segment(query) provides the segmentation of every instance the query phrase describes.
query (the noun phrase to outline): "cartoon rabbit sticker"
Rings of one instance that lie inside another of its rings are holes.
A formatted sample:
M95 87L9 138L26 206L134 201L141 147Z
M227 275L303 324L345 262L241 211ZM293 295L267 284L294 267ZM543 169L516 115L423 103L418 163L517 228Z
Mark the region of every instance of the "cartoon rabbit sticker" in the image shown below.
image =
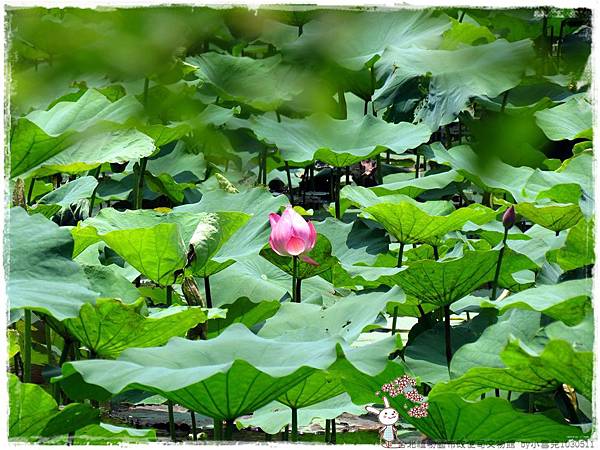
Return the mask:
M380 430L379 434L382 441L383 439L383 446L388 448L392 447L392 443L396 438L396 429L395 425L399 419L399 413L395 409L390 407L388 399L384 395L383 399L384 405L384 409L380 410L371 406L367 406L366 410L374 414L378 415L378 419L381 424L384 425Z

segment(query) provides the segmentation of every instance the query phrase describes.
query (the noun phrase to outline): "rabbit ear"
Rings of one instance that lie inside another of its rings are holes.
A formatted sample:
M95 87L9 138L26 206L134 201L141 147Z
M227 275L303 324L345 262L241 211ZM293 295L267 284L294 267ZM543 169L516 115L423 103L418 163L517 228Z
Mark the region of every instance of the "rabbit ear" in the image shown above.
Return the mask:
M384 396L383 399L384 404L385 408L389 408L390 406L390 404L387 398L387 397Z
M377 416L380 412L381 411L376 408L371 406L366 406L366 410L374 414L377 414Z

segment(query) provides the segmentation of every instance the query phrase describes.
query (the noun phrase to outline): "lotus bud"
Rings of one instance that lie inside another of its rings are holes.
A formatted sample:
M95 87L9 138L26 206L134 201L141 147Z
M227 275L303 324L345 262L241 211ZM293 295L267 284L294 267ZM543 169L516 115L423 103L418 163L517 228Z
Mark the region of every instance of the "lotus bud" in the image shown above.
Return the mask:
M510 229L514 224L516 220L514 205L511 205L504 213L502 218L502 222L504 226L506 229Z
M272 212L269 217L271 228L269 243L273 251L282 256L300 257L303 261L315 265L319 264L306 255L315 247L317 234L313 224L307 221L289 205L285 209L281 216Z

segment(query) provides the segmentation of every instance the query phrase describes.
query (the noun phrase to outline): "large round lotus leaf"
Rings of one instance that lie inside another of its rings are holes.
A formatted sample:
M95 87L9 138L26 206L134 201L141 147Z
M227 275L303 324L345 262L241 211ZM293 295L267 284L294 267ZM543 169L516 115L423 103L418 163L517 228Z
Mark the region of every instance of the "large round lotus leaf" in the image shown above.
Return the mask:
M548 258L549 260L557 263L564 271L568 271L589 265L593 263L595 259L594 248L594 237L593 233L594 225L593 221L589 221L582 219L572 228L568 232L564 246L549 253Z
M593 117L591 103L586 99L582 97L573 97L562 104L549 109L542 110L535 113L537 125L542 129L548 138L555 141L559 141L564 139L571 140L582 138L592 139L592 133Z
M445 349L445 332L443 323L438 322L434 327L422 332L408 342L404 354L405 364L418 379L431 385L450 379ZM496 321L496 315L494 311L488 311L451 328L451 346L454 360L455 356L459 353L461 348L465 347L477 341L483 331Z
M579 280L572 280L550 285L543 285L518 292L498 301L491 301L480 297L468 296L453 304L453 308L456 312L470 305L478 306L482 308L497 308L502 315L505 311L514 308L538 311L556 320L560 320L569 325L579 324L591 309L592 279L581 279Z
M458 113L465 109L472 97L479 96L495 97L519 84L525 73L525 69L534 57L532 41L526 40L511 43L501 39L490 43L473 46L462 46L454 50L433 50L424 48L388 47L378 65L390 73L383 86L376 91L375 100L377 107L387 106L389 101L385 101L394 95L410 79L427 74L432 74L425 106L415 113L415 118L427 124L434 130L455 120ZM382 100L377 106L378 98Z
M61 379L70 396L89 396L93 394L88 385L114 394L133 389L141 389L159 394L181 405L211 417L223 419L234 419L241 415L250 413L280 396L294 385L318 370L326 369L336 361L336 343L334 339L306 342L289 342L277 341L256 336L241 324L233 324L217 337L206 341L191 341L180 338L173 338L163 347L125 350L117 360L93 360L72 362L64 365ZM75 383L67 384L73 376ZM78 374L86 383L78 381Z
M145 316L141 311L145 304L143 299L128 305L114 299L98 299L95 305L85 304L79 312L79 318L66 319L63 323L72 336L100 357L109 358L116 358L124 349L136 347L149 347L163 345L173 336L181 336L196 325L207 320L207 315L203 310L197 307L169 307L158 315Z
M299 258L297 262L298 264L296 275L298 279L304 280L313 277L331 269L332 266L338 262L337 258L332 255L332 250L331 245L328 239L321 235L317 235L316 242L314 248L309 252L308 256L315 261L319 265L310 264ZM260 255L283 271L291 276L294 272L293 262L293 258L289 256L282 256L278 254L268 244L261 250Z
M99 297L119 299L124 303L134 303L141 295L140 291L132 284L130 280L124 277L118 269L124 270L113 263L107 266L99 264L91 265L83 264L79 262L90 284L91 289L99 293Z
M399 203L382 203L367 207L363 210L384 226L387 231L403 244L424 243L432 245L439 245L441 238L450 231L458 230L468 221L476 223L485 223L494 219L496 212L484 206L477 204L473 204L455 211L445 216L431 216L418 207L408 202Z
M242 217L242 213L198 213L176 212L162 213L151 210L128 210L121 213L111 208L101 209L97 216L85 220L72 230L79 251L95 242L102 240L124 259L148 278L164 286L174 283L174 272L182 269L186 264L189 244L193 242L200 247L214 238L219 232L219 219L225 220L230 216Z
M283 63L280 55L262 59L256 59L245 57L236 57L224 54L206 53L201 55L188 58L185 62L197 68L195 73L198 78L211 87L216 95L226 100L231 100L245 104L262 111L272 111L278 109L283 103L291 100L302 92L305 86L303 82L304 76L296 67Z
M365 327L374 323L380 313L384 311L388 302L404 300L404 293L399 288L395 287L386 292L373 292L359 295L355 294L340 299L331 306L325 307L313 304L301 303L284 303L273 317L269 318L259 332L260 336L277 340L294 341L304 341L317 340L329 337L341 337L348 343L352 343L358 337ZM304 318L299 322L298 317Z
M351 206L363 208L383 203L397 203L406 202L421 209L428 214L433 215L446 215L455 210L454 205L448 201L437 200L424 202L419 202L404 194L392 194L388 195L383 193L379 196L374 190L359 186L348 185L343 187L340 192L340 204L342 213Z
M104 423L99 423L86 426L77 430L74 434L71 445L101 445L124 444L135 444L152 442L156 442L156 431L153 429L142 429L122 427ZM67 445L68 441L68 436L62 436L49 440L46 444L61 445Z
M493 280L498 258L498 251L478 251L468 252L459 258L441 261L425 260L408 263L406 268L393 277L394 281L403 289L405 293L418 299L422 302L432 303L438 306L449 305L467 295L485 283Z
M18 120L11 141L11 177L34 173L40 175L51 174L59 172L78 172L92 168L104 162L122 162L149 155L155 151L155 145L149 137L132 129L124 129L124 123L140 114L142 106L133 96L126 96L113 103L98 91L89 88L76 102L60 102L48 110L37 110Z
M409 149L415 148L429 139L431 133L427 127L404 122L396 124L386 122L370 115L358 119L336 120L325 114L316 114L304 119L289 119L283 116L280 123L264 116L254 117L250 122L251 128L258 138L274 145L280 150L282 159L289 162L302 163L317 160L339 167L351 165L389 149L397 153L402 153Z
M292 277L259 255L240 257L235 264L211 277L210 281L213 306L221 307L226 304L230 304L244 297L255 303L266 301L280 300L287 295L291 296L292 282ZM307 301L316 296L325 296L332 297L336 294L334 286L321 277L313 277L303 281L301 287L302 291L301 295L302 301ZM233 278L236 282L232 283Z
M49 218L58 212L80 201L91 197L99 182L93 176L84 176L67 183L43 196L30 210L34 212L39 212Z
M487 155L484 159L476 153L467 145L459 145L446 150L440 142L430 145L427 154L428 159L450 166L470 181L487 191L501 194L508 191L518 202L527 201L528 197L524 195L523 189L535 170L525 166L515 167L505 163L492 155Z
M284 54L291 56L301 54L312 55L319 54L324 58L348 69L355 71L374 64L389 45L405 48L436 48L442 40L442 35L451 25L449 17L424 10L398 10L396 11L373 11L361 12L339 11L324 13L304 26L302 36L294 43L284 48Z
M297 410L298 427L308 426L314 421L318 419L334 419L345 413L356 415L362 415L365 411L364 407L353 404L346 392L341 394L327 400ZM291 408L279 402L275 401L255 411L251 416L241 418L236 421L239 427L260 427L265 433L274 434L280 432L283 428L291 423Z
M568 425L563 421L555 421L542 413L534 414L528 414L515 410L507 400L498 398L487 398L481 401L471 402L463 400L455 393L441 393L437 394L432 390L428 397L428 418L415 419L411 422L417 429L428 436L435 442L470 444L493 444L509 442L538 442L542 441L563 442L572 439L582 439L584 435L580 428ZM394 408L396 399L392 399L391 404Z
M85 426L99 421L99 410L93 409L90 405L73 403L60 410L54 399L40 386L33 384L23 383L13 374L8 374L9 402L9 412L8 435L10 440L34 442L46 437L62 434L66 434Z
M407 409L414 405L401 395L389 399L391 406L395 408L403 419L436 442L476 443L521 442L538 442L543 440L558 441L581 438L584 436L579 428L567 426L565 422L557 422L541 414L528 414L516 411L507 400L496 398L487 398L482 401L473 402L464 400L454 393L441 392L437 394L435 386L427 398L428 406L428 418L415 418L408 416ZM381 399L375 393L381 390L382 385L389 382L406 373L401 364L390 361L387 368L376 376L370 376L352 369L349 365L339 367L345 388L355 404L381 403Z
M511 338L516 338L523 342L533 345L539 332L541 314L535 311L516 310L511 310L500 316L494 324L492 319L486 329L481 329L478 339L463 346L454 353L449 371L454 379L470 369L476 367L504 367L500 354ZM495 317L495 312L484 309L485 316Z
M7 268L7 292L10 311L25 308L48 314L59 320L69 317L76 317L81 306L87 303L93 303L98 295L91 287L81 267L72 261L73 241L68 229L59 227L38 213L30 216L20 207L10 208L7 229L8 263Z
M480 366L471 368L463 375L438 388L442 391L453 392L467 399L475 399L482 394L490 391L495 388L520 392L551 392L564 383L572 387L588 399L592 399L593 361L593 353L589 351L576 351L570 343L562 340L550 340L540 353L516 340L511 340L499 355L506 367L500 368Z
M217 213L221 211L241 212L251 216L249 220L231 236L227 239L212 258L217 263L227 263L232 260L237 260L243 256L257 254L268 241L270 232L269 213L276 212L283 206L289 204L289 199L284 195L275 196L264 188L255 188L239 193L230 193L220 189L205 193L199 203L184 205L174 208L174 212L189 212L193 213L208 212Z
M262 301L258 303L254 303L246 298L243 297L236 300L234 303L222 305L222 309L227 311L225 318L212 318L208 323L208 338L212 338L224 331L227 327L233 323L240 323L247 327L252 329L255 325L259 324L275 314L278 310L281 304L279 301Z
M579 206L575 204L562 204L552 203L548 204L544 203L540 204L530 203L520 203L516 205L516 212L529 220L546 228L556 232L570 228L579 222L582 217L582 214Z
M457 172L453 170L415 178L412 173L405 174L405 173L392 174L384 177L383 184L370 188L374 192L379 196L394 194L402 194L414 198L425 192L430 190L441 189L452 183L462 181L463 177ZM408 180L406 174L410 177Z

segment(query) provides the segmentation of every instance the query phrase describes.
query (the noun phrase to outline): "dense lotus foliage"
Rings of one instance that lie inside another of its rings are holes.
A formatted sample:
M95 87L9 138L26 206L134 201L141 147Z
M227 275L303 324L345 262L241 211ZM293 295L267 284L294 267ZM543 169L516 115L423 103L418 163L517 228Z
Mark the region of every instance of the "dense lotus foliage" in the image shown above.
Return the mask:
M9 440L54 444L100 444L165 440L311 440L308 424L321 442L379 443L377 431L347 432L337 417L395 408L397 440L442 443L562 442L589 437L592 431L594 212L591 85L591 11L563 9L329 9L313 7L211 8L173 7L127 9L8 9L9 116L6 180L10 194L5 221L5 271L8 301ZM114 410L150 404L164 412L163 426L139 428L115 419ZM174 419L177 410L191 419L191 428Z

